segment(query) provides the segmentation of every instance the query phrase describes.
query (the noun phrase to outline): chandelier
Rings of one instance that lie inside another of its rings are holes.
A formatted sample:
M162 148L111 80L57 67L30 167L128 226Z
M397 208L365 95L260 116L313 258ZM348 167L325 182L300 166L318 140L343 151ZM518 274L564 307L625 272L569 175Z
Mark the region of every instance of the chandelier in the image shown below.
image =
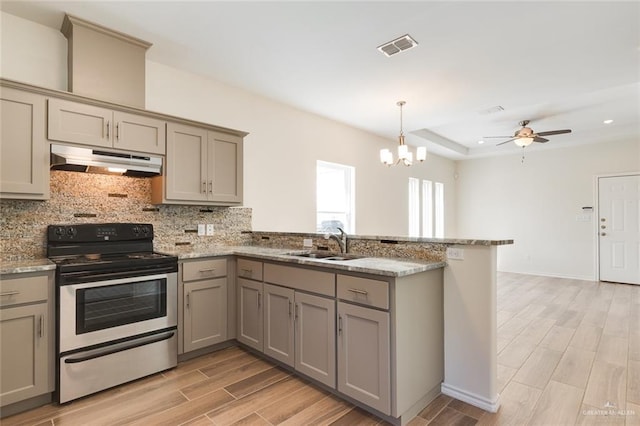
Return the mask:
M388 149L384 149L380 150L380 162L388 166L395 165L402 163L406 166L411 166L413 163L413 153L409 151L408 147L405 143L402 122L402 109L406 102L404 101L398 101L397 104L400 108L400 133L398 137L399 146L398 147L398 160L394 163L393 153ZM418 147L416 151L416 161L423 162L426 158L426 153L427 155L426 147Z

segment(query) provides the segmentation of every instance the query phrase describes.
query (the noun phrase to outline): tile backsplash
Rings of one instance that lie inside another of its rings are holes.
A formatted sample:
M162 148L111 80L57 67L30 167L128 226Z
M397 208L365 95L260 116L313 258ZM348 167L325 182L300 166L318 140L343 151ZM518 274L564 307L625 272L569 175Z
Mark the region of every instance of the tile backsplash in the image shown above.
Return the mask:
M0 261L10 261L39 258L46 256L46 226L51 224L125 222L150 223L154 225L155 238L153 243L159 246L170 247L180 243L189 243L195 248L204 248L216 245L242 245L251 243L251 209L244 207L218 207L155 205L151 204L151 179L60 171L50 171L50 199L46 201L0 200ZM197 224L214 224L214 236L197 236Z

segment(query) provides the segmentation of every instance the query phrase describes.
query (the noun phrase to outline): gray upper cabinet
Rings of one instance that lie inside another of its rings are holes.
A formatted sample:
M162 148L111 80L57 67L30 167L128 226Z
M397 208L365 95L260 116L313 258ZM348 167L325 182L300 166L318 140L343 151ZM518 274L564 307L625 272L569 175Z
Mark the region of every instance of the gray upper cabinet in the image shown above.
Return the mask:
M48 168L49 162L48 147L45 134L45 98L40 95L21 91L3 86L0 90L0 120L2 124L0 128L0 197L5 198L44 200L49 198L49 179Z
M205 128L174 123L167 123L167 153L164 177L154 178L153 187L152 202L156 204L200 204L223 205L238 205L242 203L242 180L243 142L242 137L209 130Z
M53 140L100 147L111 148L147 153L164 154L166 134L165 121L149 117L113 110L106 108L59 99L48 99L48 139Z

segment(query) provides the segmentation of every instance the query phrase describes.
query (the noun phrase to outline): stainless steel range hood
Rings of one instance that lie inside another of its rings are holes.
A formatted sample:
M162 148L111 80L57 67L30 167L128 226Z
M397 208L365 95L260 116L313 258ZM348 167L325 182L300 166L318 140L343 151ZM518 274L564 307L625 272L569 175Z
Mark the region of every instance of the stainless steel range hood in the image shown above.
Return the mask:
M59 170L113 174L119 174L128 176L145 177L157 176L161 174L162 162L162 157L139 153L131 153L108 151L100 149L87 148L55 144L51 144L51 170Z

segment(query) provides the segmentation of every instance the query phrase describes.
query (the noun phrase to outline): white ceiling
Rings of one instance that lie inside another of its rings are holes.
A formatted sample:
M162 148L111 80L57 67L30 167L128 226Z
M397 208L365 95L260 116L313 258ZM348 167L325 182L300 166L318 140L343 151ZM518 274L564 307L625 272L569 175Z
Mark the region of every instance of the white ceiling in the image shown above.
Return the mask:
M529 119L535 132L571 128L572 134L551 136L547 144L536 144L526 149L546 149L633 138L640 141L640 2L570 2L437 2L433 1L391 2L285 1L281 2L55 1L1 1L0 10L59 29L65 12L154 43L146 55L149 60L198 73L294 106L395 140L399 132L398 100L405 100L404 129L409 144L426 145L432 152L455 159L519 152L513 142L496 148L497 138L480 145L477 141L488 135L511 135L519 128L518 121ZM387 59L375 47L408 33L419 43L417 47ZM505 111L488 114L484 111L500 105ZM614 119L613 124L603 125L604 119Z

